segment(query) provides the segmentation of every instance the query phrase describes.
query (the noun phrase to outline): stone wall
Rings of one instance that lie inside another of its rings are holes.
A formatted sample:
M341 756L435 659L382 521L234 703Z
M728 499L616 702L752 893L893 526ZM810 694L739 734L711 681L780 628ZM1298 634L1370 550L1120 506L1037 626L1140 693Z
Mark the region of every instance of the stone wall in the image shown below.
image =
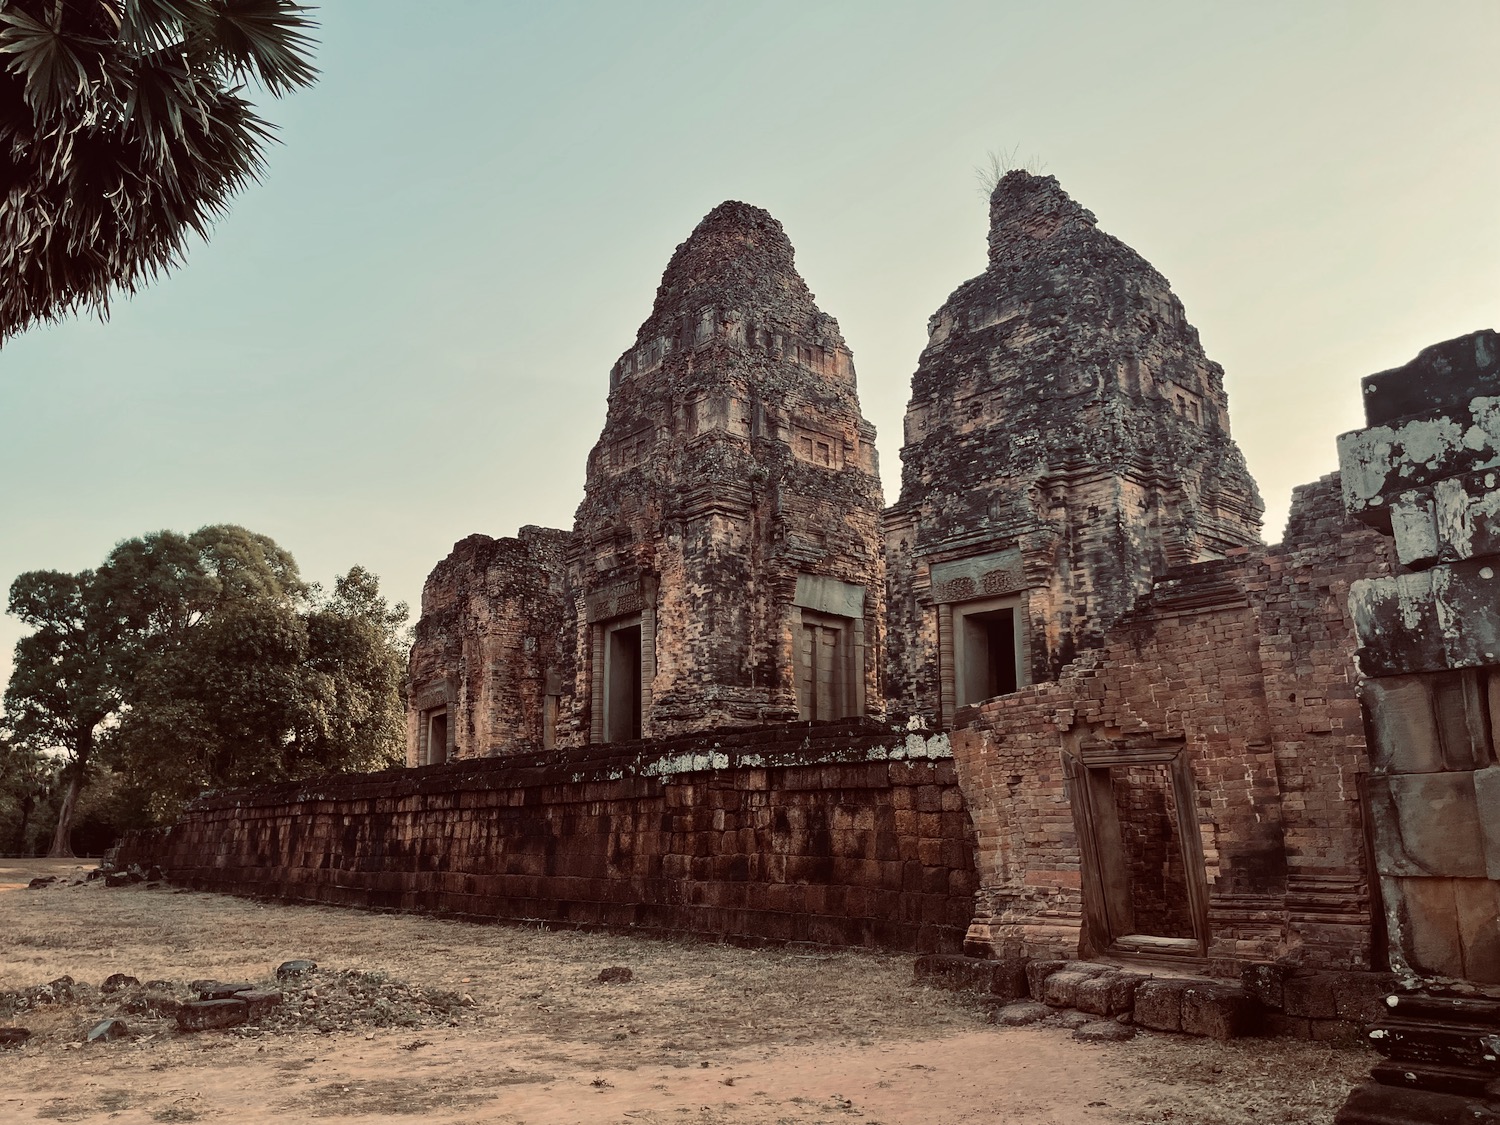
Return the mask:
M927 951L957 950L973 911L974 839L945 739L904 734L874 721L851 721L728 732L593 751L456 761L443 765L236 792L200 799L173 828L127 838L116 863L159 863L174 883L206 890L379 909L423 911L475 919L615 927L649 933L690 933L742 941L789 941Z
M1335 476L1297 490L1284 543L1165 572L1141 605L1107 634L1104 646L1065 669L1059 679L961 711L952 738L961 780L978 833L981 882L971 949L1071 956L1126 952L1182 956L1229 972L1240 963L1270 961L1338 969L1367 969L1372 958L1372 900L1360 801L1367 760L1355 680L1347 595L1351 582L1390 570L1382 538L1343 515ZM1130 814L1117 800L1120 782L1154 779L1156 816L1176 815L1182 862L1156 871L1168 883L1185 873L1188 887L1175 901L1190 914L1192 940L1181 941L1181 917L1155 917L1147 894L1140 918L1133 916Z

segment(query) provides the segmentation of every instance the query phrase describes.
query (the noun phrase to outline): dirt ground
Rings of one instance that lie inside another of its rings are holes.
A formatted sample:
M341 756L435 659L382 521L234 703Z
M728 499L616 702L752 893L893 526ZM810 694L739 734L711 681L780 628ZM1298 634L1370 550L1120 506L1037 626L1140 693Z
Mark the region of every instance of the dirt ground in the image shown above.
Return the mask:
M1246 1040L1225 1044L1146 1032L1123 1044L1082 1044L1057 1027L996 1028L978 1002L913 984L910 955L764 950L268 904L165 887L104 888L100 882L27 891L30 877L86 870L73 862L0 860L0 991L14 992L69 975L80 984L75 1000L0 1015L0 1024L31 1027L27 1044L0 1052L0 1121L266 1121L337 1118L350 1124L411 1119L443 1123L679 1125L955 1125L972 1122L1030 1125L1267 1125L1325 1124L1371 1060L1362 1050L1276 1040ZM173 982L182 998L194 977L271 982L276 964L296 957L317 960L320 972L293 989L268 1026L188 1034L149 1014L125 1014L134 1036L108 1043L82 1043L91 1025L120 1008L96 986L115 971ZM601 968L630 967L630 983L598 984Z

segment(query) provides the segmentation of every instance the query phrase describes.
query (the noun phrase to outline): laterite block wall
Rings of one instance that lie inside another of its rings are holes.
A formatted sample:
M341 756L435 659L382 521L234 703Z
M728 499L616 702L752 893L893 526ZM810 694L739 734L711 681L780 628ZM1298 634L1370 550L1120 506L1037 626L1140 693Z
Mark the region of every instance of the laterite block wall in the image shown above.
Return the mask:
M870 720L842 720L607 746L596 751L457 761L442 765L232 792L198 800L172 829L126 838L116 862L159 863L174 883L204 890L473 918L629 928L654 933L691 933L748 941L794 941L926 951L957 951L974 911L974 837L945 737L922 738Z

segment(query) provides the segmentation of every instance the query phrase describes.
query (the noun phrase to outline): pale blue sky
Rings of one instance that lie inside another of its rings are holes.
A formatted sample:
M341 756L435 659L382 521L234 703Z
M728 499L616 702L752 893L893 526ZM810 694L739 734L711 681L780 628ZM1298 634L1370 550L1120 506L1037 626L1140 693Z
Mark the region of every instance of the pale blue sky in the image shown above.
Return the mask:
M265 108L283 131L265 177L177 273L118 305L108 324L83 319L29 332L0 351L0 585L27 569L92 567L119 538L230 521L273 535L320 582L360 562L415 608L426 572L465 534L511 535L523 522L568 527L604 413L608 371L646 314L667 257L710 207L734 197L768 208L788 229L803 274L854 350L865 413L877 424L887 502L898 493L901 417L929 315L984 263L985 205L972 171L993 148L1036 162L1168 277L1226 376L1234 431L1267 500L1267 538L1279 538L1290 488L1335 468L1334 435L1359 423L1358 379L1441 339L1500 323L1500 3L832 3L484 3L336 0L321 7L320 84ZM0 681L20 629L0 617Z

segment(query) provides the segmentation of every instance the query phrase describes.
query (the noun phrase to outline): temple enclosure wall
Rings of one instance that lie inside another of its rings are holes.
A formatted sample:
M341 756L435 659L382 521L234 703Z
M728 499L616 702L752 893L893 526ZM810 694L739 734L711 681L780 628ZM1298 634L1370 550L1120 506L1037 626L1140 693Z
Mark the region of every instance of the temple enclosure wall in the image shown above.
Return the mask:
M974 839L945 738L909 735L870 720L846 720L614 745L605 752L511 756L248 790L199 799L173 828L128 837L115 862L161 865L175 883L204 890L388 910L415 910L475 919L626 928L645 933L690 933L742 941L808 942L933 952L958 950L973 911Z

